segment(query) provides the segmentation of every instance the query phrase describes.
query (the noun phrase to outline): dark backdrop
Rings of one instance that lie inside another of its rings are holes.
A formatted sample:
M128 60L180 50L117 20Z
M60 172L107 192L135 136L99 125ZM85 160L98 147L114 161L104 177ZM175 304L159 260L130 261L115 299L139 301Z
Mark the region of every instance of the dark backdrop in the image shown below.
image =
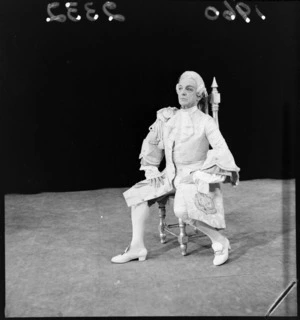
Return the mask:
M175 87L178 78L184 70L198 71L203 78L209 91L214 75L217 81L221 95L219 118L221 130L241 170L241 180L261 178L285 179L294 177L294 139L299 67L297 46L298 38L296 20L299 16L300 2L271 2L245 1L252 9L249 25L239 16L231 23L221 16L215 21L208 20L203 14L208 5L214 5L221 13L226 9L221 1L115 0L117 7L114 11L127 17L125 22L109 21L102 11L103 0L94 1L94 7L100 17L96 22L89 22L84 15L84 4L88 1L78 1L78 9L83 19L79 22L46 22L46 6L51 1L39 0L10 0L1 2L1 75L1 90L0 95L2 126L5 192L29 192L83 190L111 187L128 187L144 177L139 168L139 154L142 141L156 117L156 110L169 106L178 106ZM267 18L264 22L257 15L254 9L255 3ZM52 12L65 14L64 1L58 1L62 6Z

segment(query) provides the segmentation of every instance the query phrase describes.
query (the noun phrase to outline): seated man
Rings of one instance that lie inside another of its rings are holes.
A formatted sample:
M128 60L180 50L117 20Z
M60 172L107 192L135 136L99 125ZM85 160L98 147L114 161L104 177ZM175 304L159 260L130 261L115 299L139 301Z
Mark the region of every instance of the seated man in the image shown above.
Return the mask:
M132 233L132 241L123 254L113 257L111 261L115 263L124 263L136 259L142 261L146 259L147 253L144 243L144 233L146 220L149 215L149 207L162 198L176 191L174 205L174 211L177 217L182 218L184 222L194 226L210 238L215 255L213 265L220 265L227 261L230 244L228 239L217 230L226 228L222 194L220 188L220 182L230 182L234 185L238 184L239 177L238 173L240 169L236 165L233 157L213 118L199 110L200 103L207 100L207 92L203 81L199 74L192 71L182 73L176 88L181 109L169 107L157 111L157 121L150 127L150 131L143 142L141 154L141 170L145 170L146 179L138 183L125 192L124 196L128 206L131 207ZM160 173L157 169L164 155L166 160L166 168ZM208 150L210 144L213 150Z

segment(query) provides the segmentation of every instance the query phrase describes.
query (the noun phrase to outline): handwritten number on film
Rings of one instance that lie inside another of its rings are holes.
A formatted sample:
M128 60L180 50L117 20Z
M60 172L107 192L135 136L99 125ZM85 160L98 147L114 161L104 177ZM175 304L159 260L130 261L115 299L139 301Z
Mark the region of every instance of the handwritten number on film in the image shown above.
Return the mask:
M249 23L250 21L249 16L251 12L251 8L246 4L242 2L238 2L235 6L236 10L245 21L245 22ZM235 20L236 14L234 9L226 0L224 1L223 2L224 6L228 9L223 12L223 17L228 20L230 21ZM212 6L208 6L205 10L204 14L207 19L212 20L217 20L219 16L219 12L216 8ZM262 20L266 20L265 14L264 16L255 4L255 9L257 14Z
M65 2L66 14L60 13L59 15L57 11L59 10L60 4L59 2L54 2L47 5L47 10L48 16L46 20L48 22L56 21L57 22L65 22L66 20L70 20L74 22L77 22L81 20L81 17L78 13L77 2ZM224 0L223 3L227 10L224 10L223 15L225 19L230 21L235 20L236 16L235 10L247 23L251 22L249 16L251 12L251 8L243 2L239 2L235 5L235 9L229 4L227 0ZM112 13L112 10L115 10L117 6L113 1L107 1L103 4L102 9L103 13L107 16L109 21L115 20L121 22L125 21L125 17L120 14L116 14ZM86 13L86 19L93 22L97 20L99 16L96 12L96 10L92 8L94 2L89 2L84 5L85 15ZM212 20L217 20L219 16L219 12L216 8L212 6L208 6L205 10L204 14L207 19ZM265 14L264 16L255 4L255 9L257 14L262 20L266 19ZM52 11L56 11L56 14Z
M90 21L96 21L99 17L99 15L94 13L97 12L94 9L90 8L93 4L92 2L89 2L85 4L84 7L86 11L86 18Z
M55 16L52 12L52 9L59 7L59 3L57 2L52 3L48 4L47 8L47 12L49 17L45 20L48 22L54 21L61 22L65 22L67 18L66 17L66 16L62 14L56 15Z
M47 4L47 10L48 16L46 20L48 22L56 21L57 22L64 22L68 19L74 22L77 22L81 20L81 16L78 13L77 2L67 2L65 5L67 11L66 14L54 14L53 10L58 8L61 5L57 2ZM115 3L110 1L106 1L102 7L103 13L107 16L109 21L116 20L121 22L125 21L125 17L120 14L115 14L110 11L113 10L117 7ZM89 21L95 21L100 17L92 7L94 2L87 2L84 6L86 17Z

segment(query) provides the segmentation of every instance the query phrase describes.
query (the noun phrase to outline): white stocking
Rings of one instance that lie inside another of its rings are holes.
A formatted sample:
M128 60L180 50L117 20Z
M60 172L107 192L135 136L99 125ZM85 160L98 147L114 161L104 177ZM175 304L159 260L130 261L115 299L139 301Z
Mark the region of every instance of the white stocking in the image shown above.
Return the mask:
M192 225L205 234L211 239L212 243L216 243L217 242L223 244L225 243L225 237L218 231L214 228L203 222L196 220L193 219L193 221Z
M149 206L147 202L142 203L135 206L132 206L131 210L132 230L132 240L130 246L130 250L140 249L145 247L144 243L144 239L145 223L147 219L149 216L150 211Z

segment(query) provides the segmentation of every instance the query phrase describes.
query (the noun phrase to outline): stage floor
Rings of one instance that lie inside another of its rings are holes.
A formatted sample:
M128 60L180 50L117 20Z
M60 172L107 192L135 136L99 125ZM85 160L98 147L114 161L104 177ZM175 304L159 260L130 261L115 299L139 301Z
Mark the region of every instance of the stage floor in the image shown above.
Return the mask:
M127 189L103 189L90 191L23 195L11 194L5 196L5 243L6 317L62 317L85 316L265 316L279 297L296 279L295 198L295 180L277 180L265 179L244 181L236 189L226 184L223 188L227 229L223 232L231 241L230 259L224 265L217 267L212 265L213 253L209 239L204 236L191 239L188 245L188 255L182 257L177 239L168 234L166 244L160 244L158 228L159 219L156 204L152 207L145 238L149 257L143 262L135 261L120 265L110 263L111 257L124 251L131 238L130 210L123 199L122 193ZM278 306L271 312L270 316L297 316L297 289L295 284ZM167 216L170 223L177 221L169 206ZM192 229L187 228L189 233L193 233Z

